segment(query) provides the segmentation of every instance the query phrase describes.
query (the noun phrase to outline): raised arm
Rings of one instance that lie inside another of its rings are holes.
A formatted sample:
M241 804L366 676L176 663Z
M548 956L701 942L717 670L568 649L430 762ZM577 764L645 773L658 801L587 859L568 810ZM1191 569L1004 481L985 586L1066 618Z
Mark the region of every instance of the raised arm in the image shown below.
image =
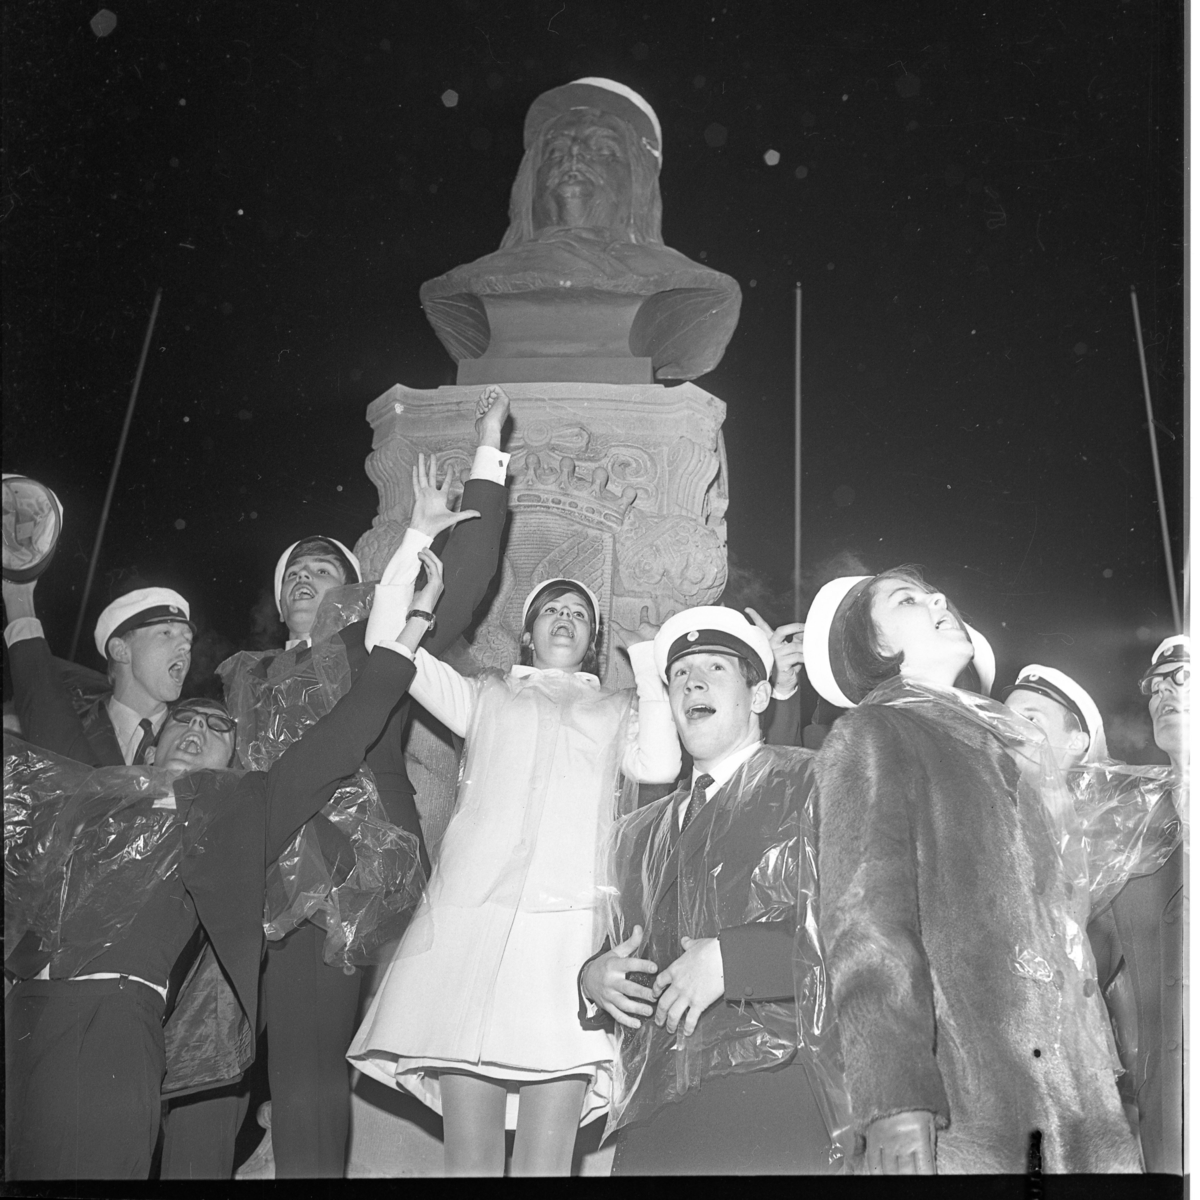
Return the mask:
M34 606L34 582L19 584L4 580L3 595L7 624L4 632L13 683L13 698L23 737L33 744L59 755L94 766L105 765L88 739L81 718L74 708L57 664L52 656Z
M674 781L678 777L682 762L679 741L665 688L654 665L652 641L645 641L631 645L628 650L635 677L638 699L638 712L630 722L629 737L623 756L622 769L629 778L645 783L665 783Z
M475 612L487 592L496 573L507 510L508 493L504 482L509 456L500 450L503 428L509 414L510 401L503 389L494 385L484 389L477 404L476 430L479 439L471 475L464 488L460 509L478 511L479 519L466 522L452 530L443 552L446 592L439 610L437 627L423 643L431 655L440 656L470 625Z
M268 772L268 822L265 855L268 862L277 858L297 829L320 810L343 780L357 772L371 743L379 736L393 708L409 689L415 670L412 662L384 645L371 653L367 664L350 689L327 714L286 750Z
M462 676L447 664L422 648L417 650L415 656L417 672L411 688L411 695L422 707L454 733L465 738L478 694L478 688L475 682Z

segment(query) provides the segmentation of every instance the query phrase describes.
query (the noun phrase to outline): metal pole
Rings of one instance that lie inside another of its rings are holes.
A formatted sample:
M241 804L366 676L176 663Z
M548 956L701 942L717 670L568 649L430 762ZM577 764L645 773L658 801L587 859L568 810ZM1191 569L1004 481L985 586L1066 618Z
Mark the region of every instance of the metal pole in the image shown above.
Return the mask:
M1177 633L1183 632L1170 541L1162 479L1151 400L1144 346L1136 288L1131 285L1130 293L1136 331L1145 401L1162 536L1175 627Z
M142 349L123 424L103 506L70 648L70 660L74 661L107 520L141 382L162 295L160 287L156 292Z
M801 588L801 379L802 284L796 283L795 290L794 372L794 598L795 620L800 623L803 619Z

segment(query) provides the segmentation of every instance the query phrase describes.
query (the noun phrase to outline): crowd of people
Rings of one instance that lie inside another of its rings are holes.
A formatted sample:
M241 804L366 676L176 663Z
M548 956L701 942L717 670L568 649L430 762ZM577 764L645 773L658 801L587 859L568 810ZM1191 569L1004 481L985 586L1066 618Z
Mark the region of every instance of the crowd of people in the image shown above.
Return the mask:
M434 458L414 465L412 522L378 582L367 582L351 549L322 533L297 540L278 559L273 590L289 637L283 650L238 653L220 668L227 701L181 697L195 632L186 598L167 588L140 588L110 603L94 630L110 686L100 698L77 695L35 615L35 578L7 566L23 535L6 494L5 630L16 730L5 734L6 1176L11 1179L230 1178L250 1096L246 1076L265 1034L276 1177L342 1177L346 1167L352 1066L442 1114L447 1175L567 1175L580 1126L605 1118L614 1174L1183 1172L1190 639L1167 637L1138 682L1168 766L1128 766L1109 757L1100 710L1082 686L1054 666L1026 665L999 700L990 643L912 567L831 580L817 593L804 623L770 628L755 612L710 605L675 613L646 641L603 649L628 654L636 687L609 689L599 679L602 602L583 580L541 579L525 601L518 665L462 676L444 658L474 617L498 568L506 512L505 393L489 386L477 405L478 450L457 511ZM403 753L413 702L449 728L463 754L455 809L431 857ZM800 672L836 717L801 733Z

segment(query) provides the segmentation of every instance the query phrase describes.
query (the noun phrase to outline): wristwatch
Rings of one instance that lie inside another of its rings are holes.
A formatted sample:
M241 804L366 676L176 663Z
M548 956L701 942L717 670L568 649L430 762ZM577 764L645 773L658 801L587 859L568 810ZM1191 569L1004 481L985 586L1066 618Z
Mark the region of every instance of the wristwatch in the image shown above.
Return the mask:
M406 621L416 617L424 620L428 623L427 634L432 633L436 627L436 616L431 612L414 608L409 610L406 616Z

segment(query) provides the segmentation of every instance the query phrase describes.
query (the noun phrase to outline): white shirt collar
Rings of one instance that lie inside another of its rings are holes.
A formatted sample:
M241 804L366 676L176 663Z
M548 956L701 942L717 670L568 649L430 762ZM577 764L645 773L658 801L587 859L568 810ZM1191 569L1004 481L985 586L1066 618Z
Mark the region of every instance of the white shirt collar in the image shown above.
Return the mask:
M311 637L307 637L288 640L285 644L285 652L297 647L311 644Z
M131 764L141 742L141 727L142 715L123 703L117 700L115 696L110 696L107 702L107 711L124 758L127 764ZM166 718L166 708L155 717L150 717L153 730L156 735Z
M567 673L555 668L537 668L529 665L515 664L510 668L510 673L513 677L522 678L537 674L569 674L578 680L600 687L600 681L594 674L580 671Z
M761 739L731 754L706 773L714 780L705 790L706 803L763 744ZM689 789L677 803L677 820L681 823L691 796L691 790L699 773L693 766Z

